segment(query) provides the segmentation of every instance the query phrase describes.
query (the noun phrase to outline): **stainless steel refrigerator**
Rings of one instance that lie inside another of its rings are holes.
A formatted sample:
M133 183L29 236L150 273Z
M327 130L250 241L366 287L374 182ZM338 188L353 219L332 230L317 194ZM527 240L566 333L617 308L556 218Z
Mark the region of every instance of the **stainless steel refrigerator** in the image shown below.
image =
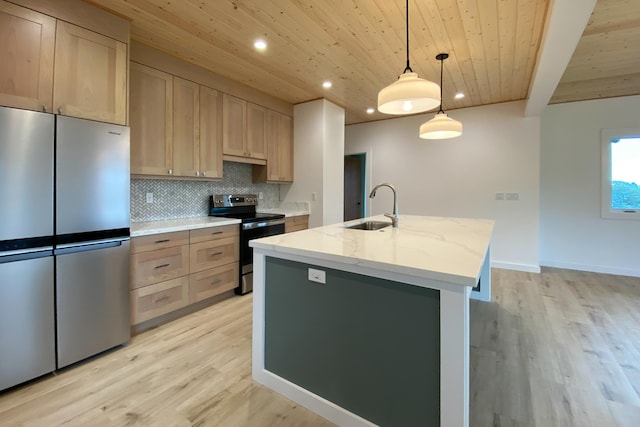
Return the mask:
M0 390L4 389L84 359L129 341L129 128L121 126L42 113L0 107L0 259Z

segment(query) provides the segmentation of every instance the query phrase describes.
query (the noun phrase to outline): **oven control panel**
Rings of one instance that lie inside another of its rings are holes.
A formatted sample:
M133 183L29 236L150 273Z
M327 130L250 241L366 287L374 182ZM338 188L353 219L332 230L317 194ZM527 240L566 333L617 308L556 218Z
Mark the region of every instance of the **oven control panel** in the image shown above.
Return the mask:
M223 195L217 195L213 196L214 204L214 208L223 207L246 206L256 206L258 203L258 196L254 194L225 194Z

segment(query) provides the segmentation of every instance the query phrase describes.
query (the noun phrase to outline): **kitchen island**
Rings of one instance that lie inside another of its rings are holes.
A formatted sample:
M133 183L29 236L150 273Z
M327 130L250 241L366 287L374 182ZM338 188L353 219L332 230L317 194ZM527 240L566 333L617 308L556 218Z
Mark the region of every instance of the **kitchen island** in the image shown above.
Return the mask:
M469 296L478 283L490 284L490 244L493 220L428 217L403 215L398 228L386 227L379 230L361 230L348 228L362 220L316 228L252 241L254 260L253 374L255 380L340 425L361 426L386 425L469 426ZM390 221L381 215L367 221Z

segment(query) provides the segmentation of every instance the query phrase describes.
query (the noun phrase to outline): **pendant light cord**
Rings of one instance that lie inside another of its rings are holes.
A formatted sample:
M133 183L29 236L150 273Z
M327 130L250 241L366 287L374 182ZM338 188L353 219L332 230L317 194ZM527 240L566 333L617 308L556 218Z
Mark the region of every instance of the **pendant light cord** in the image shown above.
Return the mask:
M403 72L403 74L407 72L413 72L413 71L410 66L409 53L409 0L406 0L406 67Z
M440 61L441 63L441 70L440 89L440 107L438 113L444 113L443 106L442 98L443 92L443 63L445 58L446 60L446 57L441 57Z

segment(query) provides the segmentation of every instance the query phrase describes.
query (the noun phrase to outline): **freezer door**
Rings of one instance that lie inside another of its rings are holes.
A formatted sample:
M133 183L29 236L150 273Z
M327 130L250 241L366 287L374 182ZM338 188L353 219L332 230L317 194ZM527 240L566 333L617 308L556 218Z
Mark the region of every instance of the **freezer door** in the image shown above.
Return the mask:
M113 229L130 228L130 204L129 147L129 128L111 124L61 116L57 116L56 142L56 233L60 235Z
M0 391L53 371L55 367L55 330L54 307L54 263L52 255L42 258L4 263L0 263Z
M129 257L129 240L66 247L56 251L56 288L58 369L111 348L127 342L130 337Z
M2 217L0 221L0 242L53 235L53 178L54 116L50 114L0 107L0 210Z

